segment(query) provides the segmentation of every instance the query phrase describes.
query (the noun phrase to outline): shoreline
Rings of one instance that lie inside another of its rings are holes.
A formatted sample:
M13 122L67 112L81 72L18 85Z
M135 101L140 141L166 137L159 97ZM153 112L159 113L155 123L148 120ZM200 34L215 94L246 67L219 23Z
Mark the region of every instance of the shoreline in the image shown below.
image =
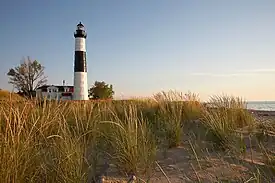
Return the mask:
M246 109L251 113L259 116L275 116L275 111L263 110L250 109Z

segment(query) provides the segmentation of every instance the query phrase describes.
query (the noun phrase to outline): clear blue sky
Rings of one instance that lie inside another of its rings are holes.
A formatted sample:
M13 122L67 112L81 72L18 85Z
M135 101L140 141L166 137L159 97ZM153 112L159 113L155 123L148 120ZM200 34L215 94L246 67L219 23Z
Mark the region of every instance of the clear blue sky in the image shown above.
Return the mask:
M11 89L6 74L8 69L19 64L23 56L29 56L40 61L46 68L49 84L61 84L64 78L69 84L73 84L74 40L73 33L79 20L84 23L88 34L87 43L88 78L89 85L93 84L95 80L103 81L113 84L117 95L132 96L149 96L158 91L173 89L184 92L191 91L197 93L205 100L209 95L224 93L242 96L248 100L275 100L275 0L232 0L228 1L214 0L93 0L82 1L61 0L55 1L11 0L2 2L0 8L1 27L0 32L1 39L0 49L1 61L0 74L0 88Z

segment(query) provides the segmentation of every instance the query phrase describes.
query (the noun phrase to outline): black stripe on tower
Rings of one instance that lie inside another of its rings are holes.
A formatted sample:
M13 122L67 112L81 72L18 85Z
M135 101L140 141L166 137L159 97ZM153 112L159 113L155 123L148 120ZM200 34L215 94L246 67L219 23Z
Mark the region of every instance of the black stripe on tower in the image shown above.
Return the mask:
M75 51L75 59L74 68L74 72L87 72L86 57L86 52L82 51Z

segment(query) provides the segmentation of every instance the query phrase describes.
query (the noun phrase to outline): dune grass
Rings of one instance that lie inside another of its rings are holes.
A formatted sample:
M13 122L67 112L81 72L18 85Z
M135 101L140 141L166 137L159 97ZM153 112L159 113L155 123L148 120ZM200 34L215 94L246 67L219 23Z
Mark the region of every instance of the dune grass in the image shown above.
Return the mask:
M258 128L255 120L248 111L243 108L245 102L239 98L228 96L214 96L209 101L214 105L210 108L202 105L197 95L191 93L185 94L171 91L156 94L152 99L144 100L104 101L72 102L49 102L39 103L35 101L26 101L22 103L17 103L7 100L0 105L0 182L73 182L94 182L103 176L107 176L107 169L111 166L119 171L122 177L138 176L139 180L145 179L149 180L154 174L155 169L160 166L157 162L157 153L161 151L180 146L183 141L188 141L197 162L201 168L199 153L195 147L204 148L196 145L192 138L185 134L185 130L194 124L203 130L192 129L195 134L206 138L198 140L210 141L220 148L215 151L229 149L236 144L234 140L240 137L240 132L249 129L249 135L253 135L253 131ZM275 166L274 154L258 142L266 158L266 167L273 170ZM251 173L255 180L260 180L261 172L251 169ZM269 134L275 133L273 126L268 127ZM235 146L240 149L240 146Z
M22 97L19 95L15 93L7 91L8 90L0 90L0 102L9 100L18 101L25 101L24 97Z
M236 130L242 128L247 127L251 129L255 126L255 122L253 118L249 112L244 108L246 103L242 99L237 97L227 96L212 96L209 102L213 106L210 108L205 108L202 113L202 117L201 120L208 130L209 136L213 141L218 148L224 149L228 148L228 145L232 145L228 142L231 140L234 140Z

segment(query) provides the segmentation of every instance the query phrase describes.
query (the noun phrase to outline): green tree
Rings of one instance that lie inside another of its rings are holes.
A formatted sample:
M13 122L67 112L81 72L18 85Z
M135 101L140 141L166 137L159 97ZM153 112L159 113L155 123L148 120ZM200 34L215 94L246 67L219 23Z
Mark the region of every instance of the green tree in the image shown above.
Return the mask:
M101 82L97 81L96 80L94 84L89 90L89 95L91 99L112 99L114 94L113 87L112 85L107 84L103 81Z
M13 85L18 91L29 97L33 96L37 88L47 83L47 78L44 74L44 71L45 67L40 64L37 60L31 60L28 56L27 59L23 58L23 62L18 66L11 68L7 74L9 78L9 83Z

